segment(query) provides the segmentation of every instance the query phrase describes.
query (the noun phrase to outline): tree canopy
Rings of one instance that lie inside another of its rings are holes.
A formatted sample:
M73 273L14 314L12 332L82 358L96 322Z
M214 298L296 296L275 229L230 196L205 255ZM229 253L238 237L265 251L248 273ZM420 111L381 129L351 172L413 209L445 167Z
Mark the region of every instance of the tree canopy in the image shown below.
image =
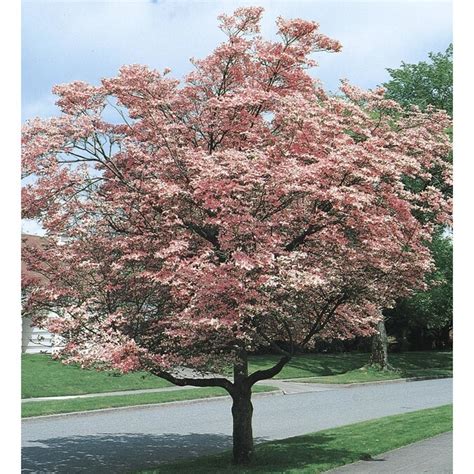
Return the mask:
M249 425L239 414L251 412L250 388L256 381L276 375L297 349L308 345L316 336L344 338L370 334L379 318L379 308L392 305L396 298L423 286L423 275L433 267L428 245L434 226L450 223L450 199L432 185L416 191L405 185L405 177L429 179L434 166L448 182L451 166L445 159L452 145L446 132L451 120L445 112L432 109L404 110L396 101L385 98L383 90L363 91L343 81L340 97L330 97L305 70L316 65L311 53L340 51L340 43L320 33L318 24L304 20L277 19L278 41L266 41L258 34L262 9L251 7L218 17L227 40L205 59L192 61L196 69L181 81L141 65L123 66L116 77L104 79L97 86L78 81L55 87L62 116L28 121L23 130L23 172L33 181L23 187L23 216L39 219L47 232L45 246L25 254L32 269L48 276L46 285L29 282L25 310L38 315L36 321L66 339L62 355L85 366L111 367L124 371L144 369L180 384L224 386L234 398L234 437L247 440L238 444L236 459L245 459L251 449L248 439ZM264 345L278 351L282 357L274 367L247 374L246 353ZM234 379L180 377L177 368L218 371L226 364L234 364ZM57 316L41 317L43 310L53 311Z
M417 292L407 299L399 299L393 309L386 310L388 330L398 338L405 348L408 343L407 337L411 342L411 347L425 348L428 340L438 347L449 347L449 331L452 327L452 243L450 237L444 236L444 229L437 228L430 247L434 256L436 269L427 276L428 290ZM397 101L406 108L416 105L422 108L433 107L445 110L452 116L453 91L453 48L450 44L444 53L429 53L430 62L423 61L416 64L403 63L399 69L388 69L392 79L384 84L387 96ZM429 180L406 178L406 185L415 190L424 188L429 185L435 186L446 196L452 196L452 184L444 180L437 170L433 169ZM446 159L453 161L451 152Z
M382 91L363 92L345 83L340 87L346 98L328 97L304 70L315 63L306 56L313 51L339 51L339 43L318 33L316 24L300 20L278 20L281 42L268 42L256 36L261 9L241 9L235 16L221 16L221 26L229 39L204 60L194 60L195 69L183 83L142 66L125 66L116 78L102 80L100 87L79 82L55 87L62 113L57 119L29 121L24 130L24 171L37 177L35 183L24 187L23 207L26 217L39 218L48 232L49 247L38 258L51 274L49 286L31 292L30 303L47 304L59 313L53 328L68 337L67 352L84 361L109 363L125 370L139 368L144 358L164 369L185 363L204 369L234 358L238 347L252 348L286 337L296 344L306 343L322 328L340 336L369 331L377 307L390 304L393 298L415 286L431 262L425 243L434 224L414 218L414 212L427 212L439 222L449 221L448 203L434 186L415 193L402 183L403 176L427 176L435 163L449 174L449 166L443 158L451 147L445 132L450 120L441 112L402 111L396 102L384 99ZM105 120L105 109L115 110L122 123Z
M431 245L435 265L434 270L427 275L426 280L428 287L425 291L418 291L409 297L399 300L394 307L385 311L388 331L397 338L403 348L409 347L419 349L433 348L444 349L451 347L450 331L453 327L453 266L452 243L451 238L438 231L433 238Z
M429 53L430 62L424 61L414 64L402 63L400 68L392 69L387 69L391 77L390 81L383 84L387 91L386 96L400 103L406 108L417 104L423 111L430 105L442 110L446 110L451 117L453 110L453 47L451 43L444 53Z

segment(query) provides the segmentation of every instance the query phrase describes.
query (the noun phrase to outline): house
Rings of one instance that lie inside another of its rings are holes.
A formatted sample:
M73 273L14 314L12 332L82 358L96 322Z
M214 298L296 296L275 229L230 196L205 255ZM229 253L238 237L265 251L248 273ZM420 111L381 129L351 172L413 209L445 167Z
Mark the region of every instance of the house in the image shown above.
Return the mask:
M22 343L21 347L22 353L28 353L32 354L37 353L52 353L62 347L58 336L53 335L46 330L34 326L31 319L27 317L22 317ZM41 246L42 238L34 235L22 234L22 251L27 246L31 246L36 247ZM22 276L29 276L37 278L41 281L47 281L45 277L28 269L22 257L21 268Z

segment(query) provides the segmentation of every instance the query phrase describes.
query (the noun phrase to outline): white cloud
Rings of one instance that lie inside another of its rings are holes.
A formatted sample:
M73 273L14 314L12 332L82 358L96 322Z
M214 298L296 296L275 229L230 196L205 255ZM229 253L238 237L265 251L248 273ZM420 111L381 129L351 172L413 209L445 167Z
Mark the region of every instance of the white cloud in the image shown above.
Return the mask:
M322 32L343 42L343 53L317 56L321 66L311 73L322 79L327 88L333 90L338 87L339 79L346 78L363 87L373 87L388 79L386 67L399 67L401 61L414 62L426 59L428 52L444 50L451 41L451 3L442 1L409 1L387 2L276 0L183 1L162 0L155 2L70 2L66 3L40 2L26 2L23 7L23 90L24 116L28 117L40 110L51 116L53 99L47 98L53 84L81 80L96 83L103 77L113 76L122 64L139 63L162 69L170 66L174 77L181 77L192 69L188 59L193 56L199 58L208 54L225 38L217 27L217 14L233 11L237 6L259 4L265 8L262 31L265 37L275 35L274 19L279 15L286 17L301 17L318 21Z

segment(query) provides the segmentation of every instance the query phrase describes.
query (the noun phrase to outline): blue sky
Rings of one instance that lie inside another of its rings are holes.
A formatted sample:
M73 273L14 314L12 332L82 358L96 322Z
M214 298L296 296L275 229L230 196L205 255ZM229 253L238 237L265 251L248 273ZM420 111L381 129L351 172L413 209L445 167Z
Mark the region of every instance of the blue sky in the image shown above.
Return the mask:
M322 80L327 89L336 90L340 78L346 78L362 87L371 88L387 79L386 67L399 67L401 61L417 62L426 58L429 51L442 51L452 40L452 22L451 3L447 1L319 1L299 0L235 1L231 0L195 1L191 0L81 1L58 2L54 1L24 0L22 7L22 120L35 116L47 117L55 113L54 98L50 92L53 85L80 79L97 84L101 78L114 76L122 64L139 63L158 68L171 67L174 77L181 77L192 68L189 57L203 57L225 38L217 27L216 15L224 11L229 12L242 5L260 5L264 7L263 32L265 36L274 36L274 21L277 16L309 18L320 23L322 32L341 41L343 45L343 53L318 55L320 66L311 73Z
M336 91L340 79L345 78L364 88L372 88L388 79L387 67L398 67L402 61L411 63L426 59L429 51L444 51L452 39L452 2L439 0L423 1L400 0L395 2L379 0L370 1L266 0L241 1L227 0L188 0L68 1L22 0L22 121L36 116L47 117L57 114L51 89L55 84L81 80L97 84L101 78L114 76L121 65L134 63L147 64L158 69L171 68L173 76L179 78L193 69L188 58L202 58L211 52L225 37L217 27L217 15L244 5L259 5L265 8L261 31L265 37L275 37L275 17L312 19L320 23L320 31L342 42L342 53L314 55L320 66L310 73L322 80L326 89ZM24 223L23 228L27 232L38 232L36 224Z

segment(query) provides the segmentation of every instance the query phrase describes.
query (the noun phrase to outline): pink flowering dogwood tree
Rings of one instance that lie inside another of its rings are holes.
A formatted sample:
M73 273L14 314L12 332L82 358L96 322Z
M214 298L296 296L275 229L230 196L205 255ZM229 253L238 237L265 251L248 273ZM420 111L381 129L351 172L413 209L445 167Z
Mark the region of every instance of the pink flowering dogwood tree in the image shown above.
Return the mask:
M63 359L83 366L126 371L145 370L178 385L223 387L232 396L234 462L247 463L253 453L251 387L258 381L276 376L298 350L314 343L314 337L341 338L372 334L381 308L390 306L394 299L423 286L423 276L432 266L427 245L434 225L450 221L450 204L429 180L434 169L449 182L451 170L445 161L451 144L445 132L451 121L442 111L403 110L396 102L384 99L384 90L363 91L343 81L340 96L328 96L306 70L316 65L311 53L340 51L340 43L320 33L318 24L310 21L277 19L279 41L266 41L258 34L262 8L239 8L232 16L220 15L220 27L228 39L204 60L192 60L195 69L181 82L146 66L122 66L117 77L102 80L100 86L78 82L54 87L62 114L49 120L33 119L23 127L23 171L30 179L23 189L23 217L40 220L46 232L43 246L24 252L30 269L47 277L40 282L26 281L25 311L36 315L35 322L64 337ZM266 346L282 355L275 366L249 373L247 353ZM403 184L405 178L422 178L427 185L416 193ZM208 376L233 365L233 377ZM194 369L194 376L183 376L182 367Z

